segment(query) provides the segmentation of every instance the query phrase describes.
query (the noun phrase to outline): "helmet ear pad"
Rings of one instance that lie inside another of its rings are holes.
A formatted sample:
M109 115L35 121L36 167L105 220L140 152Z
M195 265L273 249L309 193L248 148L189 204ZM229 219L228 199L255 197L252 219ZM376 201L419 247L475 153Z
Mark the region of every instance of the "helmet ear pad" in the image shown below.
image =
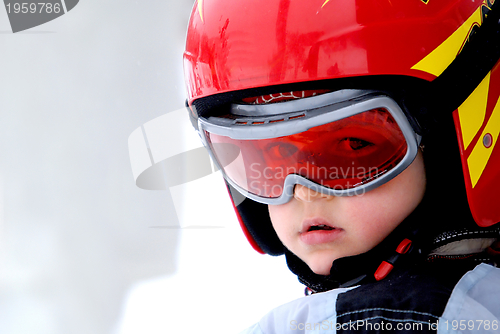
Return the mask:
M241 194L233 187L225 181L237 216L244 233L250 243L254 249L261 253L265 253L271 255L276 256L284 254L285 248L279 239L273 227L269 216L268 207L266 204L262 204L245 197Z

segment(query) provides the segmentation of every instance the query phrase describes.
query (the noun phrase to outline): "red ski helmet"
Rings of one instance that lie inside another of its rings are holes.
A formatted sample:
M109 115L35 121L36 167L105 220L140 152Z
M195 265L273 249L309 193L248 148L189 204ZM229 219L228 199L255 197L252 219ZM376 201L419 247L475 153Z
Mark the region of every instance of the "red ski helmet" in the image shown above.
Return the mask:
M492 0L416 0L374 1L366 0L346 1L319 0L305 1L275 0L230 1L226 0L200 0L195 3L189 24L184 61L185 78L191 115L194 119L228 103L248 97L291 90L352 86L392 79L425 82L428 86L408 100L424 111L414 121L415 130L422 133L427 129L424 119L428 117L439 119L443 115L435 115L441 109L453 114L460 150L469 206L475 221L479 226L488 227L500 221L497 190L500 186L500 146L496 145L500 130L500 71L498 63L499 11ZM261 223L257 229L254 222L269 219L263 205L248 199L234 207L245 234L256 250L271 254L280 254L282 246L274 246L276 237L271 225ZM236 195L228 184L233 202Z

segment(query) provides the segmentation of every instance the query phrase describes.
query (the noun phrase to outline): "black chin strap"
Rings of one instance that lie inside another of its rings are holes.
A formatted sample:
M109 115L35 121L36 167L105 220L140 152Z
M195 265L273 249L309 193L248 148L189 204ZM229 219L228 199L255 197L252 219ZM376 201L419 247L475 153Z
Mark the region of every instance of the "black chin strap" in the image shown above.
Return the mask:
M500 224L485 229L476 226L470 227L458 227L454 230L441 232L432 238L421 236L427 233L425 226L422 230L414 229L407 229L405 234L404 229L397 229L385 240L373 249L363 254L338 259L333 262L330 274L326 276L313 273L307 265L290 251L285 251L286 258L289 269L298 276L299 281L308 287L308 291L313 293L326 291L337 288L348 287L378 281L387 277L395 266L399 269L416 265L433 262L438 263L438 266L446 266L451 270L469 265L471 269L480 262L490 262L494 259L500 258L500 250L490 247L486 253L480 253L470 257L469 261L458 255L455 260L460 260L461 264L456 267L454 257L444 258L445 262L428 257L428 252L432 249L458 240L484 238L500 238ZM412 240L411 247L407 241ZM398 244L397 240L402 240Z
M330 275L324 276L313 273L306 264L292 253L287 250L285 254L289 269L297 275L300 282L305 285L313 292L322 292L338 288L348 287L375 281L385 278L396 264L394 255L387 251L375 248L367 253L335 260L332 265ZM417 248L411 248L411 251L397 258L398 268L413 261L405 261L404 258L414 258L418 253ZM377 277L377 273L380 271L379 268L384 268L382 276ZM390 266L390 270L385 269Z
M396 264L397 261L397 267L415 263L421 257L423 253L419 246L425 243L419 240L417 236L418 230L411 225L412 218L396 228L384 241L368 252L361 254L338 259L333 262L329 275L320 275L316 274L300 259L288 250L284 250L288 266L291 271L298 276L299 281L315 292L322 292L341 287L347 287L378 280L385 278ZM397 250L402 243L406 244L404 240L411 240L413 245L404 249L404 252L398 253Z

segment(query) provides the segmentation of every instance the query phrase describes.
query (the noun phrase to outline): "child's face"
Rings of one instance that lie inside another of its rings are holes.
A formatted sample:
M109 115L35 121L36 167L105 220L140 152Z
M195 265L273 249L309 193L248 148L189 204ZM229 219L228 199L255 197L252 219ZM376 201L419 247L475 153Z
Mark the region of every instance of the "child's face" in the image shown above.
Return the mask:
M301 259L317 274L328 275L333 261L339 258L361 254L373 248L385 238L413 211L423 198L426 183L424 165L420 151L412 164L396 177L387 183L362 195L347 197L334 197L315 192L301 185L296 185L293 199L282 205L269 205L269 211L273 227L283 244L292 252ZM312 227L325 224L330 227Z

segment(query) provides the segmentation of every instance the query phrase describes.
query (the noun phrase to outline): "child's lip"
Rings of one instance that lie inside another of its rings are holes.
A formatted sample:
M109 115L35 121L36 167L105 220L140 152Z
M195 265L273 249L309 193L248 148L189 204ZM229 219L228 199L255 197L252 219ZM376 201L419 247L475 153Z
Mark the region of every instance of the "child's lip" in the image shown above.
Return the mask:
M336 227L325 219L320 217L317 217L313 218L305 219L302 223L301 229L300 229L299 233L301 234L305 233L310 232L311 228L311 227L324 225L333 230L333 229L337 229Z
M326 220L322 218L304 219L299 236L300 240L305 244L310 246L328 243L335 241L343 235L343 229L334 226ZM316 226L320 226L323 225L322 228L311 229L311 227Z

